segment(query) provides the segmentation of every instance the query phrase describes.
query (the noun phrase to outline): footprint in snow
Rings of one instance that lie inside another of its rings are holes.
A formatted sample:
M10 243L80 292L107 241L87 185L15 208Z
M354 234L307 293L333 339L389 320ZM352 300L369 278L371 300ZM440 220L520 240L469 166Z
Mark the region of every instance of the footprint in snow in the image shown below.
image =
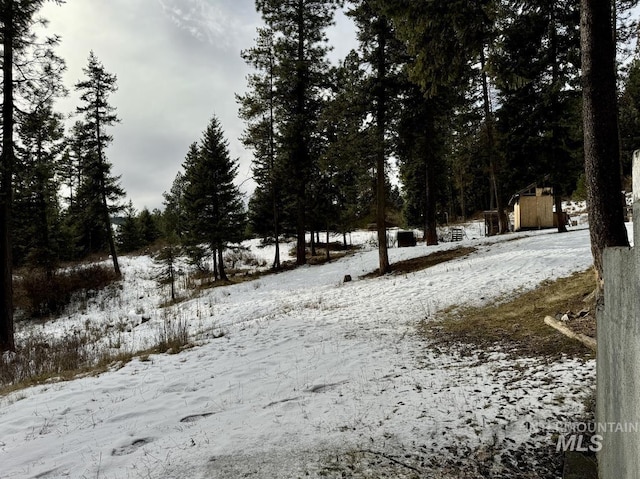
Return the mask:
M152 438L143 438L134 440L132 443L119 447L113 449L111 455L114 456L122 456L131 454L141 447L152 442Z
M317 393L321 393L327 391L343 384L347 383L348 381L344 380L346 381L342 381L334 383L324 383L315 385L306 390L308 391L306 392Z
M182 418L179 422L184 423L194 422L199 420L210 416L214 414L215 413L202 413L200 414L196 414L187 416Z

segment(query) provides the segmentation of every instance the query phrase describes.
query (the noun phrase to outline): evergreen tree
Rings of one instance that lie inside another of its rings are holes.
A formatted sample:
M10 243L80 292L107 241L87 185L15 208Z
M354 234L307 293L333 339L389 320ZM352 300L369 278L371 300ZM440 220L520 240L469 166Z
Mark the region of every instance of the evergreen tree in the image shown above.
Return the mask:
M125 213L124 220L118 229L118 233L117 238L119 250L126 253L139 249L143 244L142 236L137 215L131 200L124 210Z
M365 74L360 57L356 51L351 51L340 65L333 70L331 83L332 94L324 106L320 121L320 125L325 145L319 164L319 168L328 180L329 197L325 200L332 227L343 234L343 242L346 247L346 233L352 231L368 216L372 202L370 171L374 162L371 152L371 130L365 127L368 110L365 82Z
M150 245L160 238L160 231L157 216L151 213L145 206L136 218L141 239L141 246L145 247Z
M502 10L502 34L492 58L492 69L501 92L498 128L502 136L506 162L514 178L511 184L513 192L532 182L550 182L555 194L555 207L560 219L562 210L562 196L574 190L582 161L579 99L580 95L579 86L579 2L575 0L562 0L520 4L516 16L514 3L506 2ZM558 231L566 231L564 222L558 221Z
M270 232L273 236L275 245L274 259L272 268L277 270L281 268L280 257L279 238L281 230L281 182L282 172L277 163L278 157L276 133L276 116L277 102L275 86L276 62L273 30L263 28L259 29L255 47L242 52L243 59L258 71L249 76L248 81L249 92L242 96L238 95L237 99L241 106L240 111L240 117L246 121L247 125L241 141L254 152L253 175L259 189L267 193L269 197L269 206L272 217ZM254 205L257 200L261 196L255 196Z
M178 172L172 184L170 191L163 193L164 200L163 203L164 207L163 218L163 233L166 238L174 234L179 238L182 238L185 232L184 223L184 213L182 208L185 188L185 180L183 172ZM190 147L185 161L185 165L191 162L187 159L191 156L195 159L197 156L197 143L193 143Z
M384 9L397 25L398 36L406 43L411 60L408 64L409 78L421 87L427 98L437 98L438 107L452 116L462 108L459 99L475 84L472 80L474 75L480 75L483 93L481 102L484 108L484 131L486 136L487 160L486 170L488 174L492 191L492 203L499 213L501 233L507 230L507 221L502 207L503 199L499 189L499 160L497 156L490 97L485 68L485 51L492 41L494 23L493 0L470 2L463 0L443 2L387 0L382 3ZM481 69L475 68L479 64Z
M594 266L598 276L598 287L603 288L603 266L602 259L604 247L629 245L623 216L622 199L616 197L622 188L620 174L620 158L616 102L615 48L612 31L612 10L610 1L581 0L581 47L583 98L583 111L585 166L589 212L591 247L594 258Z
M404 45L397 39L393 25L382 8L382 2L375 0L363 0L355 2L355 6L348 14L353 17L357 27L363 63L370 65L371 73L366 87L370 94L368 99L371 106L370 114L373 120L371 128L372 148L374 152L376 177L375 189L376 205L376 218L379 256L379 274L387 274L391 269L388 258L386 233L387 225L386 211L387 187L386 163L390 150L388 140L388 135L394 114L395 103L399 92L397 77L405 51Z
M0 5L0 29L2 48L2 151L0 155L0 265L0 346L0 351L15 349L13 319L13 296L12 223L13 181L15 157L15 146L14 129L16 125L16 100L21 96L28 104L33 105L47 96L53 96L61 91L58 80L60 71L65 65L55 57L52 50L57 42L57 38L48 38L43 42L39 42L31 29L38 21L35 16L45 0L1 0Z
M85 238L85 251L90 252L98 251L107 245L112 258L115 272L121 276L111 223L111 214L120 208L113 203L124 196L124 192L118 183L119 178L111 175L111 165L106 158L106 149L113 139L107 132L107 128L119 121L115 113L115 108L109 104L109 95L117 90L115 75L108 73L92 51L88 60L88 66L83 69L86 79L77 83L74 88L81 92L82 105L77 108L77 113L82 114L87 130L91 134L87 140L87 153L82 166L82 183L78 192L78 199L84 218L91 225L101 225L102 230L99 234L96 228L90 232L89 238Z
M398 154L401 176L404 188L405 213L411 225L422 224L424 231L425 245L438 245L437 226L437 205L443 205L445 201L439 201L445 187L446 172L445 159L445 149L448 121L446 114L449 111L438 104L438 99L443 97L443 90L436 96L427 99L416 85L408 85L403 100L404 105L398 123Z
M58 167L58 173L63 187L63 191L67 196L64 197L68 208L73 209L75 202L78 190L82 181L82 169L83 159L88 157L88 140L90 133L87 128L86 124L81 121L76 121L72 127L65 140L65 149Z
M219 275L222 280L227 280L223 259L223 252L228 243L242 241L244 230L244 214L241 194L233 182L237 173L237 162L230 158L227 142L224 138L221 126L217 118L213 117L203 134L195 159L192 155L184 164L185 187L183 201L187 239L189 244L194 245L207 244L213 253Z
M20 264L26 261L34 267L43 269L47 276L51 276L59 258L60 244L60 207L58 201L59 184L55 177L59 155L62 149L63 129L61 115L53 112L50 101L24 116L19 129L22 146L18 154L14 181L15 197L14 233L16 240L14 251L14 263Z
M171 300L175 301L176 298L175 283L178 272L177 269L177 263L179 258L182 253L182 249L179 243L179 239L175 234L171 234L167 239L167 243L160 251L154 260L158 268L156 279L162 285L168 284L170 287Z
M305 231L308 187L315 164L319 156L317 137L317 123L328 64L325 57L327 51L325 29L332 23L334 12L340 2L336 0L295 0L288 2L277 0L256 0L256 6L267 26L274 33L275 71L274 83L277 94L278 113L277 122L284 170L290 173L290 189L295 197L296 233L297 238L296 255L296 264L305 264L306 258Z
M623 83L623 89L619 98L619 120L621 143L621 159L624 175L631 175L632 157L633 153L640 145L640 58L636 57L629 66L628 71Z

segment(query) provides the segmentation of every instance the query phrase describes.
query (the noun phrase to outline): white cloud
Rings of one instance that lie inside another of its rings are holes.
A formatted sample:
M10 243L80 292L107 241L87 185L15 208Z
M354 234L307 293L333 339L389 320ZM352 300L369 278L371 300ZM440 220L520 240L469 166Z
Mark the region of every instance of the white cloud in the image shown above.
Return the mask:
M71 113L79 103L72 85L83 77L82 68L86 65L89 51L93 50L108 71L117 75L119 90L110 98L122 122L111 129L114 140L107 152L115 174L122 176L122 184L137 209L161 207L163 191L168 191L191 143L198 140L213 114L217 116L226 132L232 157L240 159L238 183L245 181L250 172L251 155L239 141L244 126L239 117L234 95L244 91L249 70L240 56L240 51L253 45L257 27L261 21L251 0L69 0L61 6L47 1L41 14L50 21L49 32L61 35L63 39L57 53L67 61L68 69L64 79L71 92L69 98L59 102L58 107L62 113ZM346 28L339 24L334 37L343 47ZM252 182L245 182L243 191L252 191Z
M232 3L223 1L191 0L158 0L165 14L174 22L176 26L183 29L196 38L218 48L230 47L236 45L239 38L243 37L247 31L253 31L256 24L257 16L243 17L242 13L244 9L238 7L243 7L243 2Z

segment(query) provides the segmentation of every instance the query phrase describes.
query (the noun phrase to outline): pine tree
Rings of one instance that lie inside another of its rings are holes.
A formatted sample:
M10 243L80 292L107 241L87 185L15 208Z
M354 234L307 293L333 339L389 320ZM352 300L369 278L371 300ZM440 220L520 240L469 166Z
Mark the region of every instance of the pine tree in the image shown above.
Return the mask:
M388 141L388 135L395 113L397 105L398 87L397 78L405 51L404 45L397 39L393 24L382 8L382 2L375 0L360 0L348 14L353 17L357 27L363 62L370 66L371 72L366 88L370 93L368 100L371 106L370 114L373 119L372 135L376 177L375 189L376 205L376 218L379 256L379 274L386 274L391 270L387 248L387 220L386 215L387 183L386 166L390 148Z
M602 259L604 247L629 245L623 216L622 199L616 197L621 190L620 164L616 99L615 50L612 31L612 10L610 1L581 0L581 40L583 100L584 147L588 202L590 209L589 215L591 246L599 288L603 288L603 264Z
M240 117L245 120L247 124L242 139L243 143L254 152L253 175L259 189L268 193L272 220L271 232L273 236L275 247L274 259L272 268L276 270L281 269L279 239L281 228L281 170L277 163L278 158L276 132L276 114L277 102L275 86L276 62L273 31L265 28L259 28L255 47L242 52L243 59L258 71L249 76L248 81L249 92L244 95L238 95L237 100L240 104Z
M623 173L626 175L631 175L632 159L633 152L637 149L640 144L640 58L637 53L635 59L630 63L626 77L624 78L623 89L619 98L619 120L621 143L621 161L623 165Z
M410 224L423 226L426 245L438 245L437 224L437 206L445 203L439 199L446 191L445 182L445 152L446 138L449 133L448 126L448 104L443 100L445 89L441 88L437 94L427 99L417 85L406 84L403 96L403 107L399 117L397 128L398 157L405 198L405 213ZM446 99L450 102L454 100Z
M90 136L87 141L88 151L82 166L83 181L77 196L83 196L84 203L81 207L88 220L102 225L102 238L89 238L89 243L84 246L92 252L103 247L103 240L107 243L116 275L121 276L111 223L111 213L116 212L119 206L112 204L125 195L118 183L119 178L111 175L111 165L106 158L106 149L113 139L107 132L107 128L119 121L114 108L108 103L110 94L117 90L115 75L108 73L92 51L89 56L87 67L83 69L86 79L77 83L74 88L81 92L82 105L77 108L77 113L82 114Z
M185 187L183 201L187 239L190 245L208 244L213 254L221 280L227 280L224 266L223 253L228 244L242 240L244 232L244 214L242 196L234 182L237 171L237 161L232 160L229 155L228 146L218 119L214 116L204 132L195 157L190 156L184 165Z
M340 2L336 0L295 0L288 2L277 0L256 0L256 6L267 26L274 33L275 71L274 83L277 94L278 115L276 120L284 171L289 172L290 189L295 198L296 262L303 265L306 261L306 245L305 236L308 187L319 153L319 146L316 142L318 118L328 65L326 58L327 51L325 29L332 23L334 12Z
M176 297L175 284L176 278L178 274L177 267L177 263L179 258L182 253L182 249L179 243L179 239L175 234L171 234L167 239L167 243L160 251L155 259L155 263L158 268L156 279L160 284L164 285L168 284L170 287L171 300L175 301Z
M39 42L31 30L37 20L35 16L45 0L1 0L0 5L0 28L2 47L2 150L0 157L0 264L0 351L15 349L13 319L13 277L12 240L11 228L12 224L13 180L15 156L14 129L16 125L16 111L15 104L17 97L21 97L32 105L43 98L45 92L52 96L61 91L60 85L56 82L60 70L64 68L64 64L54 56L52 49L57 42L57 37L48 38L43 42ZM14 68L19 64L20 69Z
M131 200L124 210L124 220L118 230L117 239L119 251L120 250L125 253L137 250L142 246L143 242L136 211Z
M150 212L145 206L138 215L137 220L141 241L141 246L146 247L154 243L160 236L160 232L158 222L158 217Z
M90 133L87 128L86 124L81 121L76 121L72 127L65 140L66 147L62 156L58 169L58 174L65 192L68 196L64 197L68 208L72 209L74 205L79 187L82 181L82 171L83 159L88 157L88 140Z
M573 190L581 168L582 159L580 121L579 92L579 3L575 0L518 3L517 16L514 3L505 2L500 22L505 25L491 59L491 67L500 91L500 106L497 125L503 144L507 168L521 185L512 184L514 192L531 183L550 182L554 190L556 211L561 219L562 196ZM558 232L566 231L564 222L558 221Z
M346 247L346 233L355 229L367 217L372 201L370 175L374 159L371 154L371 130L365 127L368 110L368 102L365 83L365 73L361 59L356 51L351 51L338 67L333 70L331 79L332 95L325 104L320 119L320 123L325 145L319 164L320 171L328 178L331 195L325 201L333 203L325 206L332 221L332 227L343 234L343 242Z
M183 172L178 172L172 184L170 191L163 193L164 200L163 201L164 208L163 217L163 234L168 237L174 234L181 239L185 233L184 220L183 202L185 186L185 180ZM187 158L192 155L194 159L197 157L197 144L195 142L190 146ZM183 166L189 163L188 158Z
M498 210L500 221L500 232L507 230L507 220L502 207L503 199L500 193L499 176L500 172L489 92L485 68L485 54L493 39L494 17L494 0L486 0L471 2L464 0L453 0L446 2L428 2L424 1L408 2L401 0L387 0L380 3L397 26L398 36L406 43L408 52L412 57L407 69L411 80L420 86L428 98L438 97L438 104L452 117L460 108L459 98L474 86L473 75L480 75L483 93L481 101L484 108L484 130L487 153L487 170L492 193L492 206ZM480 63L481 69L475 68Z
M18 264L26 262L36 268L42 268L47 276L51 276L59 258L60 246L60 206L58 202L59 184L56 177L59 155L62 149L63 129L61 115L53 112L51 102L48 101L23 117L19 130L22 146L18 153L14 180L15 197L14 234L17 240L14 247L14 262Z

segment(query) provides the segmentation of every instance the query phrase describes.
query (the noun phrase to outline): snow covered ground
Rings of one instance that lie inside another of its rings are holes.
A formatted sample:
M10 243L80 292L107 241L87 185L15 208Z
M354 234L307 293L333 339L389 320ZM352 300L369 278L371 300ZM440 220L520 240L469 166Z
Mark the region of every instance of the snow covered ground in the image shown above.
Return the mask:
M121 258L125 278L122 290L101 293L57 321L33 327L52 336L94 328L103 330L102 346L136 351L154 343L167 323L186 325L198 346L177 354L151 355L96 376L37 386L0 398L0 478L93 478L382 477L374 464L386 465L389 477L456 477L454 464L481 463L499 477L508 451L556 446L551 432L560 422L576 419L595 379L595 362L566 359L554 362L533 358L510 359L498 351L468 354L434 349L415 332L418 323L450 305L487 303L536 286L542 281L584 270L592 263L588 229L576 228L567 234L555 234L553 230L485 238L469 233L463 242L389 250L391 262L463 245L479 248L476 253L413 274L358 279L377 268L377 251L371 248L321 266L308 266L234 285L206 290L197 298L164 309L157 308L167 295L153 280L153 263L147 256ZM18 337L34 333L31 328L20 322ZM520 458L523 466L534 468L533 455ZM352 241L366 243L371 235L365 232ZM349 273L353 282L341 281Z

